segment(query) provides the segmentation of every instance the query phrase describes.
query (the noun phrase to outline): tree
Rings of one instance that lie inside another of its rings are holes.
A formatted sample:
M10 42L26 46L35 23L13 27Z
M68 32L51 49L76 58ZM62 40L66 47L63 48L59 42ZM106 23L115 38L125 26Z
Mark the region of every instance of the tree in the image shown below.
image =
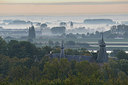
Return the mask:
M59 79L63 80L68 77L69 72L70 74L70 70L71 66L70 68L70 63L67 59L63 59L59 61L58 59L54 59L54 60L47 62L44 66L44 70L43 71L45 79L54 80L55 79Z
M11 57L16 57L20 58L29 57L34 57L32 56L37 55L38 51L38 50L35 45L30 43L31 42L24 41L20 41L20 42L13 40L11 40L8 44L8 55Z
M122 50L115 49L114 51L113 49L113 53L112 51L111 56L115 57L118 53L119 52Z
M0 54L7 55L7 42L6 44L5 40L3 40L0 36Z
M128 59L128 55L124 52L126 51L119 51L116 56L118 59Z
M124 72L124 73L128 75L128 60L123 59L119 61L119 66L120 70Z
M51 80L59 78L58 77L58 76L59 63L58 59L54 59L53 61L45 63L43 71L44 77L46 79Z
M41 24L40 28L43 29L47 28L47 24L46 23L42 23L44 24Z
M11 64L9 62L10 58L8 56L0 55L0 74L3 74L0 76L5 77L6 76L9 70L9 66Z
M9 76L11 80L15 80L26 79L26 75L28 74L28 70L27 67L18 65L19 66L13 66L9 72Z
M65 27L53 27L51 30L52 33L55 34L61 34L65 33L66 29Z
M32 80L39 80L41 78L40 74L41 76L41 72L39 68L39 67L36 66L32 66L30 70L29 71L28 78Z

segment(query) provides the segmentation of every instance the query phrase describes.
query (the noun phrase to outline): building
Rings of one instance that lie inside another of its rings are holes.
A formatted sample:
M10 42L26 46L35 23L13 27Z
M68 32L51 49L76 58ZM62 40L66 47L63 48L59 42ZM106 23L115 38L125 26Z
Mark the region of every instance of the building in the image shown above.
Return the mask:
M70 27L73 28L73 22L71 20L70 25Z
M96 60L99 64L100 63L108 62L108 56L106 50L106 45L104 41L103 34L102 32L102 38L99 42L99 50L98 55Z
M41 23L40 29L43 30L41 29L46 29L47 28L47 24L43 23L42 25Z
M28 37L28 41L33 42L34 41L36 37L35 29L32 23L30 28L29 26L29 32Z
M61 46L61 52L59 53L52 53L50 54L50 58L59 58L57 59L65 58L69 60L70 61L74 60L79 62L82 61L86 61L84 60L91 62L92 60L92 56L78 55L65 55L64 48L64 41L62 41Z
M61 52L59 53L51 53L50 56L52 58L59 58L59 59L63 58L67 58L69 61L74 60L79 61L77 62L84 61L92 62L103 63L108 62L108 56L106 50L106 45L104 41L103 34L102 32L102 38L99 42L99 50L97 54L96 52L96 56L92 54L90 55L92 56L78 55L65 55L64 50L64 41L62 41L61 46Z

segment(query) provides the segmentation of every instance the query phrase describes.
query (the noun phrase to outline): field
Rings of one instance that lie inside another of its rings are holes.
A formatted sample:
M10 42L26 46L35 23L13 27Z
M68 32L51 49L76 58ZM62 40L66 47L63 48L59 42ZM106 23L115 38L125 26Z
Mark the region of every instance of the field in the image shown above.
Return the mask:
M90 47L84 47L82 48L87 48L89 50L97 50L99 48L98 43L98 41L102 38L86 38L84 39L80 38L80 39L66 38L65 39L52 37L43 37L42 39L38 39L36 40L38 44L36 45L39 46L41 45L42 46L48 45L48 41L51 40L49 41L58 42L56 41L61 42L63 40L65 41L63 42L71 41L75 41L75 43L86 43L90 45ZM107 49L106 47L106 49L110 51L114 50L115 49L119 49L126 50L127 52L128 48L128 39L104 39L106 44ZM73 48L77 48L76 49L78 48L74 46ZM39 44L40 43L42 44Z

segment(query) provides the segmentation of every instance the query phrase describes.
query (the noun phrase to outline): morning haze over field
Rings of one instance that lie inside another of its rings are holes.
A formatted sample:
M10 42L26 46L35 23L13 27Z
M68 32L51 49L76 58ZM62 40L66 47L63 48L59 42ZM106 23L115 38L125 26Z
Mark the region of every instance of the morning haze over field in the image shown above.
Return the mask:
M0 0L0 85L128 85L128 0Z

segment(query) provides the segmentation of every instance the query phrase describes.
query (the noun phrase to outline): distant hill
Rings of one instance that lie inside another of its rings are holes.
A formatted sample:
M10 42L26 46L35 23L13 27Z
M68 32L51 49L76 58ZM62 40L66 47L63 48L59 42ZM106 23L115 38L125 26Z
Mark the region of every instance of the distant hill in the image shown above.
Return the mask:
M4 23L8 23L10 25L16 25L27 24L31 24L31 21L18 20L3 20Z
M86 24L115 24L117 22L112 21L114 20L108 19L85 19L84 22Z

